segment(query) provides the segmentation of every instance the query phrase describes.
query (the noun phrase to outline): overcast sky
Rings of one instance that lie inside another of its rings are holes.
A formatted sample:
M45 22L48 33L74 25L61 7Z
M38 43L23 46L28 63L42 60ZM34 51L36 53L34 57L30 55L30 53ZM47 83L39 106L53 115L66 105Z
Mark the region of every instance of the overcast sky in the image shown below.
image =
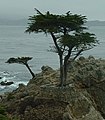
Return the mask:
M58 14L64 14L68 11L70 10L73 13L81 14L87 16L88 20L104 20L105 22L105 0L0 0L0 17L2 18L17 19L24 18L28 18L28 16L33 15L35 13L34 8L36 8L40 10L42 12L50 11L50 12Z

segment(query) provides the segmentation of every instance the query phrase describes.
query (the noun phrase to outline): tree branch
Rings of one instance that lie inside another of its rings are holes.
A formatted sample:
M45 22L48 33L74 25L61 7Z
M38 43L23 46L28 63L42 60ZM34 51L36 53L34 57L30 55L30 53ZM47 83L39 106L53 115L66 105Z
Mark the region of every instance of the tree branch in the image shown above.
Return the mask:
M83 50L82 48L75 56L73 59L73 61L80 55Z
M38 13L43 16L45 16L36 8L34 8L37 12Z
M62 52L58 45L56 40L57 40L55 36L51 31L50 33L53 39L55 45L58 51L58 55L59 53L63 53Z

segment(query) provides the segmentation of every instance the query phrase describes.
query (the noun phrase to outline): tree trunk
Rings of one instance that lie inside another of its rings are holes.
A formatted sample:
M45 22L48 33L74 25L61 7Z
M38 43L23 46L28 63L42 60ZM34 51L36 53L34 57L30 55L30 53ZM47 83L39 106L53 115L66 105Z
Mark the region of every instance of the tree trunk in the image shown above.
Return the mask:
M53 33L51 31L50 33L53 39L53 41L57 50L59 56L60 64L60 86L63 87L64 76L63 65L63 53L57 43L57 39Z
M64 77L63 64L63 60L62 55L59 55L60 63L60 86L63 87Z
M35 75L32 71L27 63L25 63L26 66L34 79Z
M64 60L64 85L66 85L67 73L67 63L69 58L66 56Z
M65 56L64 61L64 85L66 85L67 75L67 68L68 68L67 64L68 60L70 57L72 48L71 47L68 51L68 54Z

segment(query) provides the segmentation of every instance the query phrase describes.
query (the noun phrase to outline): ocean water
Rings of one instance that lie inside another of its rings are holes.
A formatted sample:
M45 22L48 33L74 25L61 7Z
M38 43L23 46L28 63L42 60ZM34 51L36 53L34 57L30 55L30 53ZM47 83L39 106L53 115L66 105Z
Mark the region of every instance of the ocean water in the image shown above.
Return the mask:
M59 66L59 60L57 54L52 52L48 52L48 51L50 48L48 47L53 45L53 42L50 36L48 34L47 36L44 34L36 34L32 33L32 34L25 33L26 27L27 26L0 26L0 79L1 77L0 82L3 81L12 81L15 83L9 86L0 86L0 94L5 92L10 91L17 88L19 83L27 84L27 83L31 78L31 76L27 69L24 65L16 64L10 64L4 63L11 57L21 57L26 56L33 57L33 58L30 62L29 60L29 64L34 73L37 73L41 71L41 67L44 65L48 65L55 69L57 69ZM89 26L89 31L96 34L97 38L98 39L99 39L100 44L91 50L86 51L83 55L86 56L92 55L98 58L105 58L105 26L91 26L90 28Z

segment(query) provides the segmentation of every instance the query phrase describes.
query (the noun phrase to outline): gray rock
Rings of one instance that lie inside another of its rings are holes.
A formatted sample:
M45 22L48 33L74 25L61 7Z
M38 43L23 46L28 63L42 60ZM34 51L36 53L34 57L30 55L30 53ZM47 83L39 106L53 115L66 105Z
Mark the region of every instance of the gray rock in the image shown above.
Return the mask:
M11 93L11 94L16 97L12 100L11 100L6 103L4 102L8 107L7 107L13 116L16 115L21 116L21 119L32 119L37 120L41 118L43 119L50 120L60 120L58 119L67 120L104 120L105 116L105 71L105 60L99 59L95 59L94 57L90 56L91 57L87 58L82 57L72 63L68 70L67 83L69 83L70 84L62 89L59 87L57 87L56 83L59 83L59 71L56 71L51 68L47 66L43 66L42 68L42 72L36 75L35 78L31 79L27 86L21 85L20 85L18 89Z

